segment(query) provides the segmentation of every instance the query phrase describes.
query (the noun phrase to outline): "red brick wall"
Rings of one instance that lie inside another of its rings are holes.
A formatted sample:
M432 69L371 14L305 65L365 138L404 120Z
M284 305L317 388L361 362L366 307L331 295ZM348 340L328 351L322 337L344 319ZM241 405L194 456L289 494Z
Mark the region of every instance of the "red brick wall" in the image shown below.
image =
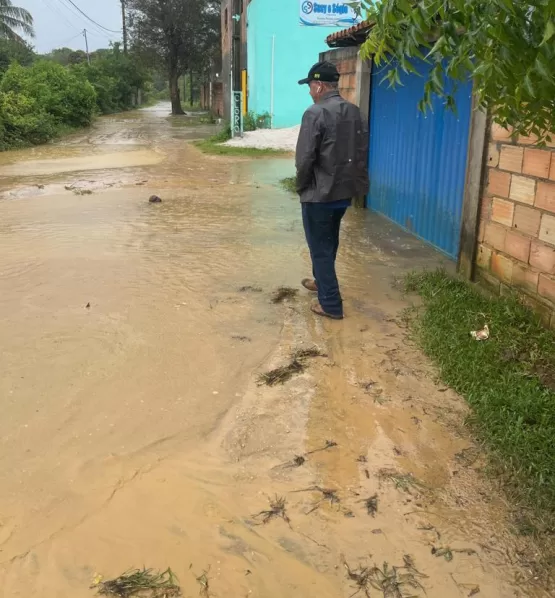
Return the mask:
M223 84L220 82L216 83L213 83L212 90L212 113L216 116L223 117L224 111L224 107Z
M477 262L480 278L493 288L502 291L508 287L518 288L527 303L542 315L545 322L555 328L555 142L543 149L534 145L535 139L520 137L512 140L510 133L494 124L491 129L486 177L486 186L481 209Z
M232 4L231 0L222 0L221 5L221 33L222 55L222 69L221 73L222 79L222 83L224 87L222 98L223 104L223 114L225 119L229 121L231 116L230 97L230 87L229 83L230 79L231 53L232 15Z
M221 82L212 83L212 100L211 111L214 116L222 117L224 108L223 101L223 85ZM210 108L210 83L203 83L200 88L200 107L206 110Z
M337 66L341 76L339 83L339 90L341 95L347 100L353 103L356 103L356 71L357 59L354 58L347 59L338 61Z
M357 67L358 47L348 48L333 50L320 54L320 60L325 60L335 64L340 74L339 89L341 95L350 102L356 103L356 87L357 75L356 76Z

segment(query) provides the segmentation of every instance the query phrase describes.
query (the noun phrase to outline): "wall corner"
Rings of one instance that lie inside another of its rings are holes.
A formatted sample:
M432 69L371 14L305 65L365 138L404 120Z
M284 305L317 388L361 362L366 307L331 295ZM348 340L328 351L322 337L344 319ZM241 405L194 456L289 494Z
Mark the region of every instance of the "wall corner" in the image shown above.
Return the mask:
M461 225L459 255L457 268L460 275L469 280L473 280L477 251L480 210L480 201L485 167L487 130L488 126L488 116L479 106L475 95L473 95L466 172Z

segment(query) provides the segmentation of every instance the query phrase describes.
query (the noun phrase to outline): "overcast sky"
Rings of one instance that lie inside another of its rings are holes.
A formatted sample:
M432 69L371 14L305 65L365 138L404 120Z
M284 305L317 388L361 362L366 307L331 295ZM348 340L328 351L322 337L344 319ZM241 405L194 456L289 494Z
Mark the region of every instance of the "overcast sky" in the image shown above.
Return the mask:
M82 33L83 29L87 29L90 50L107 47L110 41L121 41L121 33L114 33L105 31L90 21L71 5L70 0L13 0L13 4L26 9L33 15L36 36L34 40L30 40L38 53L45 53L57 47L69 47L75 49L85 49L85 42ZM121 5L120 0L72 0L76 5L92 19L105 28L116 31L121 29Z

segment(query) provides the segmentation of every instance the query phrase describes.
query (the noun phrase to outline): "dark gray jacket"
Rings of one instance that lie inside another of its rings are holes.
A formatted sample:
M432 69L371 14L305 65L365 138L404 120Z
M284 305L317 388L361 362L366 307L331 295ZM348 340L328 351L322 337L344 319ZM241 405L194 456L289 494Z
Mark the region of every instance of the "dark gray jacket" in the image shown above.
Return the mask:
M303 117L296 150L297 188L301 202L323 203L348 199L365 195L368 190L368 131L358 107L343 99L336 90L328 93L316 104L307 109Z

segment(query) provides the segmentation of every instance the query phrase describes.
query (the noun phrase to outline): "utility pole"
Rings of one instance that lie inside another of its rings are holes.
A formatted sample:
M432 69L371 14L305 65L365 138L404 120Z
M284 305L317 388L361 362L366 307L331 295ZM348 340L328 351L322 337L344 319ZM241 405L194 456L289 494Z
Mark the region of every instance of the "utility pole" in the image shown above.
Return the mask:
M128 52L128 36L126 18L126 0L121 0L122 12L122 19L123 41L123 45L124 53L127 54Z
M88 42L87 34L87 30L85 29L84 28L83 33L85 39L86 49L87 61L90 66L90 58Z

